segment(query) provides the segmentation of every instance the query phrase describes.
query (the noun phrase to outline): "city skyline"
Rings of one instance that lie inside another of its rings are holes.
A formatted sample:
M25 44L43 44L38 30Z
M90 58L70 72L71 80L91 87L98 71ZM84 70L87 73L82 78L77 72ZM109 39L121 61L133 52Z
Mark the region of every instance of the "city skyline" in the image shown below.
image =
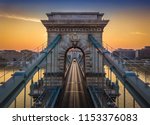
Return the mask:
M58 0L56 1L52 0L50 1L46 0L42 1L36 0L26 1L22 0L21 2L18 0L14 0L13 2L9 0L1 0L0 3L0 40L1 44L0 48L1 50L6 49L14 49L19 50L24 49L28 49L32 50L36 46L40 45L42 43L47 41L47 33L40 20L47 19L44 13L49 13L53 11L67 12L72 11L70 12L75 12L79 11L84 12L94 11L103 13L105 14L104 18L110 20L110 21L104 30L103 41L111 46L116 49L119 48L128 48L139 49L144 47L150 45L150 24L149 26L150 18L149 14L150 8L150 2L147 0L140 1L138 0L131 0L133 1L127 0L123 2L116 0L106 0L108 1L100 0L86 0L81 1L77 0L71 0L73 1L66 0L62 1Z

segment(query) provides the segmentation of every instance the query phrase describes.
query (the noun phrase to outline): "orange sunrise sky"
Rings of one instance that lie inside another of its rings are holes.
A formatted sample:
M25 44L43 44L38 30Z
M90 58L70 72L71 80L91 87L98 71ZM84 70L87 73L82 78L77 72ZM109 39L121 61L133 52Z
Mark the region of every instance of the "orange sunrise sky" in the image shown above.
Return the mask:
M54 3L49 3L49 7L46 3L41 4L40 2L35 4L35 0L32 3L28 2L21 3L16 0L16 4L9 2L1 2L0 5L0 50L7 49L12 49L17 50L28 49L32 50L34 47L38 46L42 43L47 41L47 33L45 28L39 20L47 19L45 13L53 11L58 11L62 12L69 11L76 11L74 12L81 11L98 11L104 14L104 19L109 19L110 21L104 30L103 37L103 41L105 42L114 48L129 48L138 49L150 45L150 17L149 6L147 6L143 3L143 7L135 6L135 8L130 7L126 6L130 3L126 3L127 5L123 7L121 3L116 5L116 4L111 5L105 2L102 4L96 0L94 0L90 5L90 1L88 2L84 1L84 7L78 6L79 0L76 1L73 7L71 7L71 1L66 4L58 1L57 4L52 0ZM66 8L67 5L67 10Z

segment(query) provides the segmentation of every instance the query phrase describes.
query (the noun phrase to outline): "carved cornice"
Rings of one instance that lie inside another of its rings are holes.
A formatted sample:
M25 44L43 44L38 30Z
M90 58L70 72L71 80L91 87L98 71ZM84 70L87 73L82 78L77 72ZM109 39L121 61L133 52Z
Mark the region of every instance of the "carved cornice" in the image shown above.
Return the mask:
M49 27L48 29L47 27L47 32L85 32L83 33L88 32L103 32L103 28L99 27L79 27L81 28L77 27Z
M106 26L109 21L110 20L103 20L102 17L104 15L103 13L95 12L91 12L84 13L86 12L72 13L74 12L68 13L53 12L49 14L46 14L50 17L49 18L48 20L41 20L41 21L45 27L46 27L48 32L103 32L104 27Z
M62 25L105 25L110 21L108 20L41 20L41 21L45 26L50 25L59 25L57 24Z

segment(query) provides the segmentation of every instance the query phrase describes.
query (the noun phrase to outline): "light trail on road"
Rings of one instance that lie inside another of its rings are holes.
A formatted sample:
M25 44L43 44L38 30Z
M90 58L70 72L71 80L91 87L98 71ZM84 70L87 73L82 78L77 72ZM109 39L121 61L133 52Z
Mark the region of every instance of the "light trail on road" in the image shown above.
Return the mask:
M66 77L66 83L65 83L66 85L64 89L64 93L63 91L61 99L58 102L58 106L56 107L71 108L78 108L82 107L83 108L92 107L92 105L89 99L89 94L88 94L86 89L84 85L84 81L83 76L81 72L80 68L77 62L77 61L74 60L71 64L70 68Z

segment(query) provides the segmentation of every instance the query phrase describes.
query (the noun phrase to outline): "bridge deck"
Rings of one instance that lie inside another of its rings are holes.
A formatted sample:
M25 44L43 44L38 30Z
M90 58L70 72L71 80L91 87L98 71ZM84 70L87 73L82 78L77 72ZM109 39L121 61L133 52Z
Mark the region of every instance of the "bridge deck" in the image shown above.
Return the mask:
M35 108L44 108L42 107L50 108L54 107L55 104L58 97L59 93L61 89L61 87L59 86L53 86L49 87L44 87L44 89L45 89L43 93L38 97L33 106Z
M10 102L9 101L9 97L10 93L14 93L13 94L15 93L16 96L17 92L19 93L21 90L19 92L15 90L19 89L19 86L23 86L23 84L22 83L24 78L21 76L16 76L18 77L13 77L8 80L7 83L6 85L6 83L1 86L0 87L0 107L4 107L2 106L6 103L8 103L5 107L9 106Z
M115 103L111 98L108 94L107 96L106 90L101 87L97 85L91 84L93 85L88 85L88 90L92 98L92 100L94 104L95 107L98 108L116 108L117 107Z
M80 107L84 108L93 107L93 103L90 101L89 97L90 97L87 91L87 89L85 89L85 88L82 75L78 64L76 63L78 62L72 62L71 66L68 72L66 83L64 90L62 95L58 101L58 105L55 107L72 108L80 108Z

